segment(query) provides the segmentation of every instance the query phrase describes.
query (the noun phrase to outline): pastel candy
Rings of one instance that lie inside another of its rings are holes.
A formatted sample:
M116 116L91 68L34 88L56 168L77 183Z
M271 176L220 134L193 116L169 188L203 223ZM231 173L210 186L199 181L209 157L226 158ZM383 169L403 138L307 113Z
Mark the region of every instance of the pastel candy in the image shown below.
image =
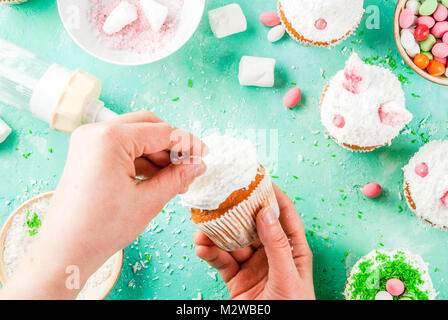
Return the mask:
M437 22L432 29L431 32L436 38L441 38L447 31L448 33L448 21L443 21L441 22Z
M370 184L366 184L361 190L361 191L366 197L371 198L375 198L379 197L382 191L382 189L380 185L375 183L368 183Z
M424 0L420 7L419 11L420 15L427 16L432 15L436 10L438 6L438 1L436 0Z
M429 59L429 60L433 60L434 59L433 55L429 52L421 52L421 53L426 55Z
M410 8L408 9L412 10L413 14L416 15L418 14L420 6L420 2L416 0L408 0L406 4L406 8Z
M208 11L210 26L214 35L218 38L222 38L241 32L245 31L247 28L247 21L245 16L240 6L235 3L234 3L212 10Z
M416 20L416 17L411 9L407 8L400 13L399 20L399 24L402 29L406 29L410 27L415 24Z
M268 32L267 39L271 42L275 42L280 40L284 35L286 30L285 29L282 25L278 25L274 27Z
M446 32L442 38L443 43L444 43L448 44L448 31L447 34Z
M409 50L413 48L418 44L413 34L413 29L403 29L401 33L401 37L400 39L401 43L404 48L404 49Z
M436 57L442 58L446 58L448 55L448 44L441 42L435 44L432 49L432 54Z
M316 23L314 24L316 29L321 30L322 30L326 29L327 25L327 21L325 20L326 19L320 18L314 22Z
M9 135L12 131L10 127L1 119L0 120L0 143L4 142Z
M434 12L433 16L436 21L443 21L447 19L448 15L448 8L445 6L441 4L439 4L436 11Z
M168 14L168 8L164 6L153 0L140 0L141 5L144 13L153 31L159 32L166 19Z
M424 178L428 175L429 171L428 165L424 162L419 164L415 167L415 173L419 176L423 178Z
M419 46L417 42L415 45L415 46L410 49L407 49L406 51L408 55L412 58L413 58L418 55L421 51Z
M277 13L275 12L265 12L260 15L260 22L267 26L272 27L277 25L280 24L280 19Z
M338 128L343 128L345 125L345 120L343 116L339 115L335 116L333 120L333 124Z
M106 34L110 35L115 33L121 30L126 26L134 21L138 19L138 14L137 7L125 1L121 1L118 5L109 15L106 20L103 26L103 30Z
M380 291L376 294L375 299L376 300L393 300L393 298L391 294L390 294L386 291Z
M286 93L283 99L283 103L285 107L290 108L292 108L296 106L299 102L301 98L301 90L298 88L293 88Z
M435 55L434 60L438 61L444 65L445 67L447 64L447 58L443 58L437 57Z
M435 19L429 16L421 16L417 18L417 23L418 25L423 24L427 25L430 29L434 26L436 22Z
M442 204L446 207L448 207L448 193L447 191L441 199Z
M448 0L442 0L442 2L441 0L442 4L446 6L447 8L448 6Z
M426 40L429 35L430 32L429 27L424 24L420 24L422 25L418 25L414 32L414 36L417 41L422 41Z
M405 287L402 281L398 279L394 278L390 279L386 282L386 288L387 292L391 294L393 296L399 296L404 293L405 289Z
M238 76L240 84L244 86L272 87L274 86L274 80L275 82L274 74L276 59L248 56L242 56L239 66L239 76Z
M431 51L432 48L437 41L434 35L430 34L427 39L421 42L420 41L420 46L421 50L427 52Z

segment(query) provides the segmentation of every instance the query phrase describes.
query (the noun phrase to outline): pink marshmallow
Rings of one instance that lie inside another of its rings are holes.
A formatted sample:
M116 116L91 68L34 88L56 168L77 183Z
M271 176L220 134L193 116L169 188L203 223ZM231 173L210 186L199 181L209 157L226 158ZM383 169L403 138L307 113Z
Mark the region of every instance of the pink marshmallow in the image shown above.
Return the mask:
M434 12L433 16L436 21L443 21L447 19L448 15L448 8L441 4L439 4L436 11Z
M393 296L399 296L404 293L405 289L405 287L402 281L398 279L394 278L390 279L389 279L386 284L386 290Z
M375 198L379 197L382 191L382 189L380 185L375 183L368 183L370 184L366 184L361 190L361 191L366 197L371 198Z
M411 27L411 26L415 24L416 20L416 16L415 16L413 11L409 8L405 8L400 14L399 19L399 24L402 29L406 29Z
M293 88L286 93L283 99L283 103L285 107L290 108L292 108L296 106L299 102L301 98L301 90L298 88Z
M432 29L431 32L436 38L441 38L447 31L448 33L448 21L443 21L441 22L437 22Z
M260 22L267 26L272 27L277 25L280 24L280 19L277 13L275 12L265 12L260 15Z
M423 178L424 178L428 175L429 171L429 169L426 163L423 162L423 163L418 164L415 168L415 173L419 176Z
M436 21L432 17L428 16L421 16L417 18L417 23L418 25L423 24L427 25L430 29L435 25Z
M339 115L335 116L333 120L333 124L338 128L343 128L345 125L345 120L343 116Z
M326 29L327 25L327 23L325 19L321 18L315 21L315 28L318 30L322 30Z

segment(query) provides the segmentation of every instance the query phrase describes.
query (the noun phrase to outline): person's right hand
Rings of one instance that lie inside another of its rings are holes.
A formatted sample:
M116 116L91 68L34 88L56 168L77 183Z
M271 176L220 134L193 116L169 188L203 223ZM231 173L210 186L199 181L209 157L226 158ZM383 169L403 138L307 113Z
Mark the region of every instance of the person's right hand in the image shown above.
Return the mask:
M260 239L254 242L252 246L229 253L219 248L203 233L199 232L195 235L194 240L197 246L196 255L207 262L219 272L229 291L231 299L239 299L252 300L256 299L269 300L292 300L315 299L313 280L312 253L308 245L305 235L303 225L292 202L275 184L274 187L280 210L280 216L278 220L271 208L264 208L257 214L257 228Z

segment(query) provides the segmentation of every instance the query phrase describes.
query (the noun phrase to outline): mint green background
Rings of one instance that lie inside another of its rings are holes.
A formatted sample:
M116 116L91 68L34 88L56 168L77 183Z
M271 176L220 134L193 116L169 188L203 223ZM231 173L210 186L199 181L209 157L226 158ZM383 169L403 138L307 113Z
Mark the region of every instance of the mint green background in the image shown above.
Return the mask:
M87 54L74 43L64 29L59 18L55 1L32 0L25 5L0 7L0 36L49 59L71 68L81 68L103 79L102 98L111 109L121 113L147 108L169 122L201 134L199 128L278 129L280 145L278 161L273 167L274 181L293 198L299 197L295 204L304 221L308 239L314 253L315 289L319 299L341 299L347 273L358 258L375 248L406 248L421 255L430 265L430 272L441 298L448 298L446 275L448 271L448 234L423 225L399 198L402 182L402 167L427 139L444 139L448 138L447 111L448 89L426 81L406 68L396 49L392 29L395 1L365 0L365 7L378 4L381 29L366 29L366 13L357 34L331 50L301 46L287 37L272 45L265 39L268 29L259 23L258 17L262 12L275 10L276 0L237 0L248 17L248 31L223 39L214 39L205 14L196 34L182 49L163 61L139 67L121 67L102 62ZM364 58L372 58L374 63L393 69L395 74L404 76L407 107L416 115L410 126L414 133L402 135L389 147L367 154L352 154L326 138L319 120L318 104L321 92L330 77L342 67L353 48ZM219 277L212 279L215 272L195 256L191 237L195 229L189 221L187 212L179 206L177 199L168 204L168 212L162 213L139 239L125 250L126 258L121 276L109 299L195 299L200 291L204 299L228 299L227 290ZM13 133L0 147L0 222L4 221L10 212L24 200L46 190L54 189L63 170L69 139L66 135L48 129L47 125L8 106L0 105L0 115L13 129ZM244 55L264 56L277 59L275 88L255 88L239 86L237 76L239 59ZM303 90L303 100L292 112L282 106L282 95L292 87L293 81ZM373 181L380 183L386 191L379 200L366 200L360 192L360 186ZM148 269L143 269L134 274L131 266L148 252L152 257ZM233 2L229 0L208 0L206 11ZM193 80L193 89L188 86L188 79ZM299 154L303 156L304 162L298 162ZM27 160L21 155L31 153Z

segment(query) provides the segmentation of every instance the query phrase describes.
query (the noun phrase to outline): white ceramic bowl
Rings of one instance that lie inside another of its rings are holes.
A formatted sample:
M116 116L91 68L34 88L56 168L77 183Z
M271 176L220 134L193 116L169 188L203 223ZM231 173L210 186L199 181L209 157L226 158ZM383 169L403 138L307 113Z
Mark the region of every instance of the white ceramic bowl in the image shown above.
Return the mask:
M88 13L90 9L90 0L57 0L58 8L60 16L65 28L75 42L88 53L101 60L111 63L121 65L141 65L151 63L162 59L172 54L181 48L191 37L198 27L202 17L205 5L205 0L184 0L184 4L181 13L180 23L176 33L171 42L164 48L154 53L148 54L141 54L109 48L99 40L95 36L92 31L92 27L88 20Z

